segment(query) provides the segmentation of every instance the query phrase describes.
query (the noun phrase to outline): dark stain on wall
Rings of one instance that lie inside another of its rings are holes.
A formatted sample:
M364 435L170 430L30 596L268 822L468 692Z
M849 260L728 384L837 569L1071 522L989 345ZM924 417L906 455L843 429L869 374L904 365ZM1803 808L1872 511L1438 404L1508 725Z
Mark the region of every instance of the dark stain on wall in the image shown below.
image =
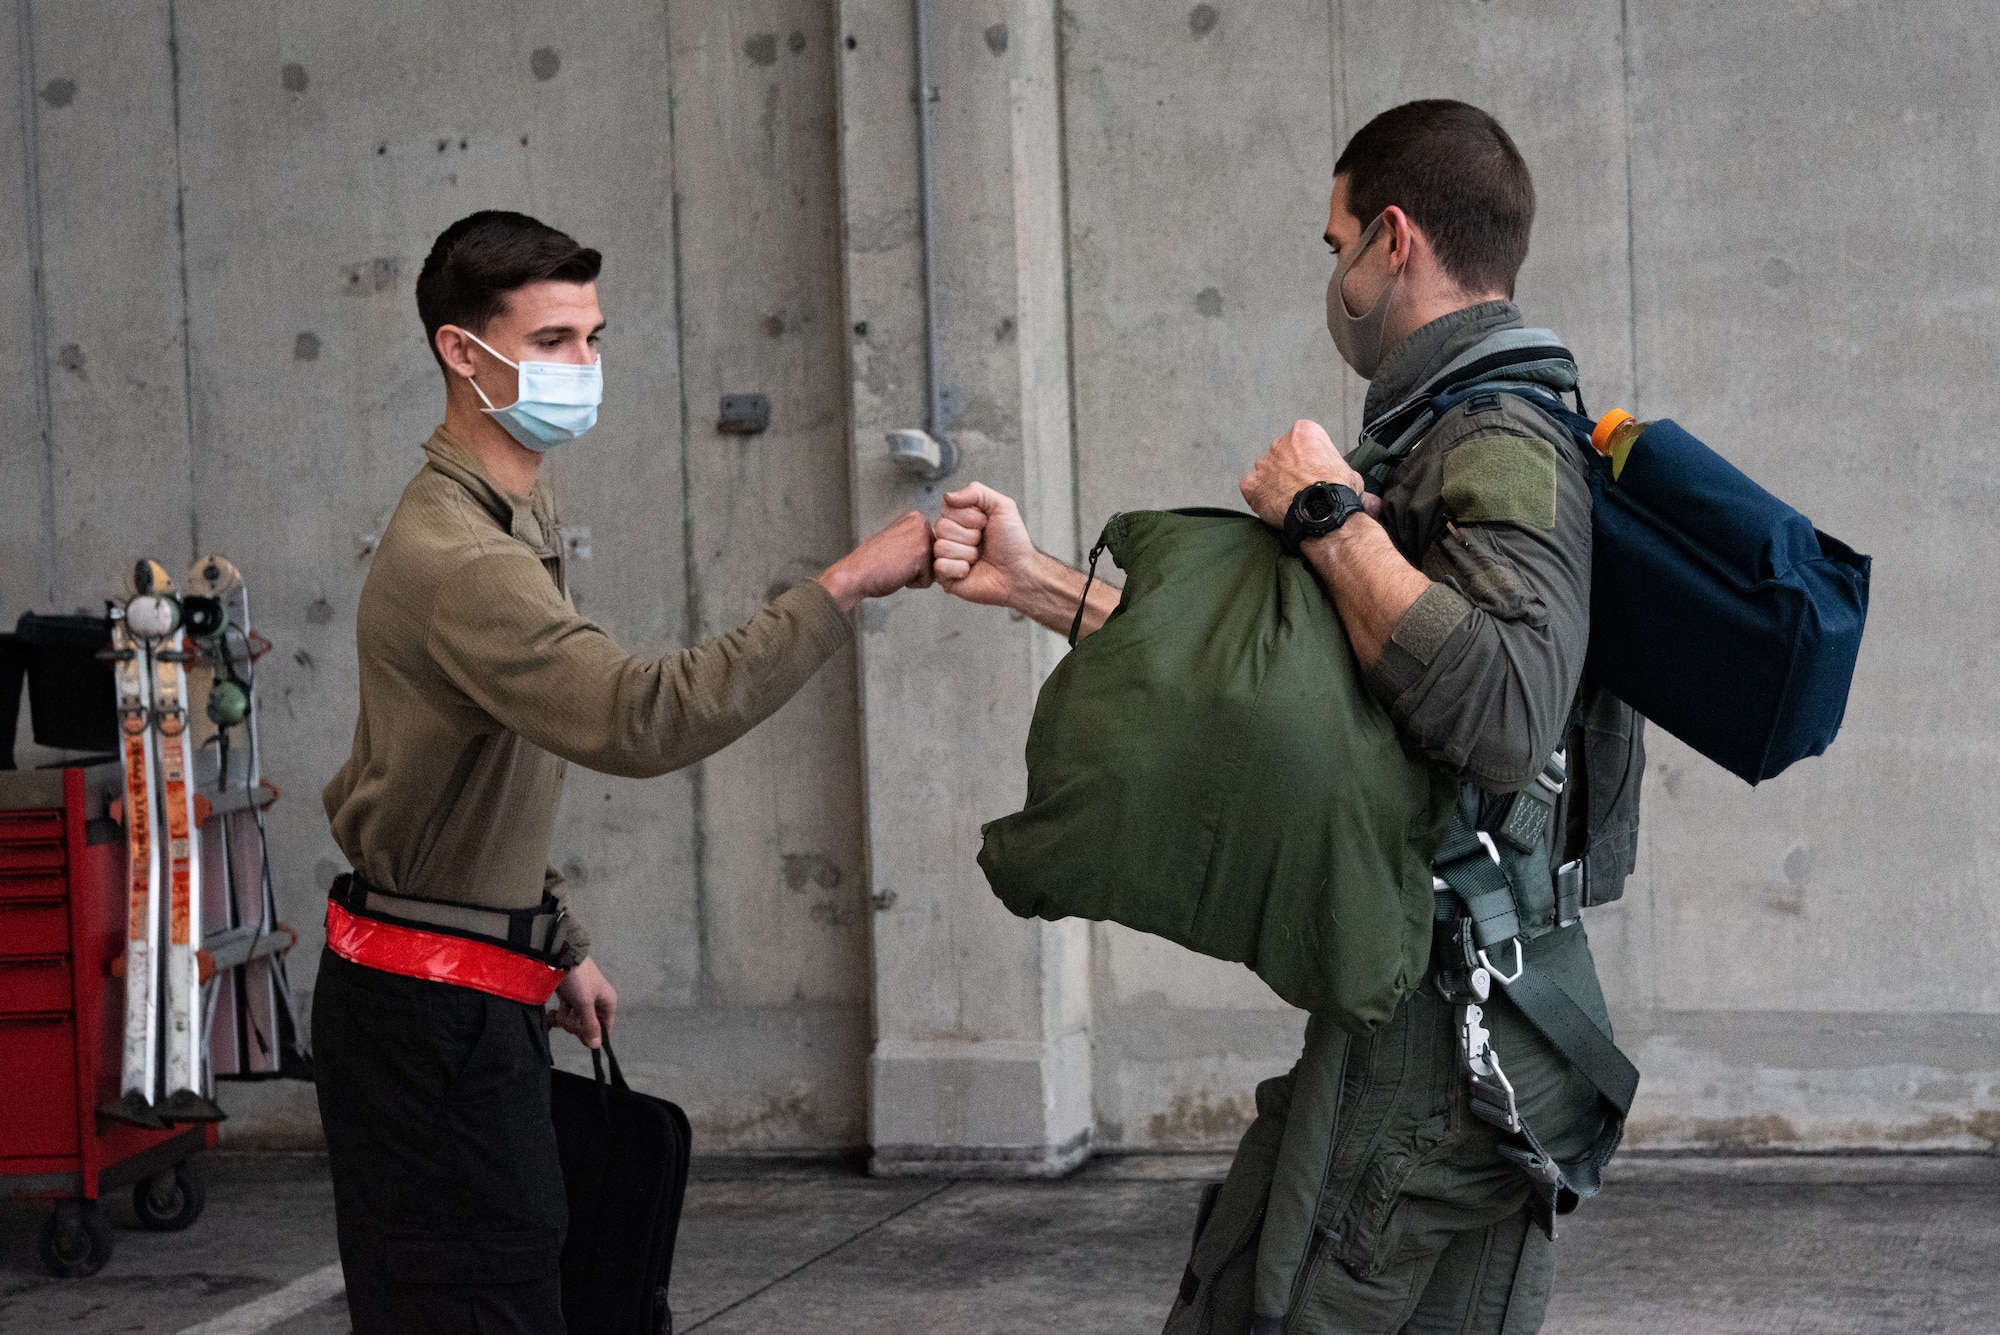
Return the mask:
M821 854L784 854L782 875L787 888L795 892L802 892L810 882L824 890L838 887L844 878L841 868L830 859Z
M365 263L347 266L343 270L344 286L347 291L364 295L388 290L396 284L401 272L400 259L396 257L378 257Z

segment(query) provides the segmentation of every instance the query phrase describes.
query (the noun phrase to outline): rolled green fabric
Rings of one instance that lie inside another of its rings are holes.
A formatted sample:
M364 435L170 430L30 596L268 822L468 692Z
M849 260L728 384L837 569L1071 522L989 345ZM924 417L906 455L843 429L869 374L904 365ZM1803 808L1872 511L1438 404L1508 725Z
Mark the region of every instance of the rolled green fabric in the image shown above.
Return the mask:
M1246 513L1189 510L1125 512L1107 524L1103 540L1128 578L1118 611L1059 665L1041 691L1027 744L1028 792L1025 810L985 825L980 864L1001 901L1018 916L1107 920L1156 934L1212 957L1246 963L1285 1000L1360 1034L1380 1025L1427 973L1433 904L1430 862L1449 821L1456 786L1405 751L1388 716L1367 690L1336 611L1306 564L1283 554L1277 533Z

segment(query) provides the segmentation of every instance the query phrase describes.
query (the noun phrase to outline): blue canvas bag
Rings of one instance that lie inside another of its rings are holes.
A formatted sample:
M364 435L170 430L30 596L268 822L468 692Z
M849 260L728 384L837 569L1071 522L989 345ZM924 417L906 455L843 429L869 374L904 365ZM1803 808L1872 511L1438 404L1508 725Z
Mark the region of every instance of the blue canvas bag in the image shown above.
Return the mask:
M1827 749L1842 723L1865 622L1871 559L1830 536L1671 420L1654 421L1633 442L1620 469L1590 445L1593 422L1547 391L1519 385L1465 387L1463 381L1428 404L1434 421L1459 402L1482 393L1508 392L1529 400L1563 424L1590 458L1588 482L1594 502L1590 636L1585 672L1651 721L1753 785Z
M1867 612L1871 559L1825 533L1669 419L1653 423L1637 438L1615 480L1610 459L1597 455L1590 472L1594 530L1591 635L1585 670L1649 719L1752 784L1827 749L1842 723Z

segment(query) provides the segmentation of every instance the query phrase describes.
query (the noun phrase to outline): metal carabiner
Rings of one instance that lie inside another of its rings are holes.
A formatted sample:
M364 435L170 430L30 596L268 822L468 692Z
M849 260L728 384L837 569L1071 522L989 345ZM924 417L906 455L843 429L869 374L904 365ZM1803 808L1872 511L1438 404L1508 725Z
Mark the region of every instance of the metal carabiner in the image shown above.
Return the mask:
M1498 1054L1491 1046L1490 1033L1483 1025L1483 1011L1477 1004L1460 1007L1457 1025L1461 1057L1467 1069L1471 1091L1471 1110L1474 1115L1510 1133L1520 1133L1523 1128L1514 1087L1502 1069Z
M1490 959L1486 950L1482 949L1476 953L1481 964L1490 972L1494 979L1503 985L1510 985L1519 980L1525 970L1524 957L1520 937L1511 938L1515 956L1515 969L1510 976L1497 968Z

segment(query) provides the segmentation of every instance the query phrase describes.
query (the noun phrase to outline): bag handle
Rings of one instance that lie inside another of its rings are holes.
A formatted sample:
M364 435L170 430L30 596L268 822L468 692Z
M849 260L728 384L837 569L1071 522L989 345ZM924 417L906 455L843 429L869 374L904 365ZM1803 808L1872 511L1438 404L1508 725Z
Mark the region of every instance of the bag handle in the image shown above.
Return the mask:
M600 1047L590 1049L600 1109L609 1118L609 1092L612 1087L623 1092L631 1091L607 1037L602 1039ZM605 1067L608 1058L611 1077L607 1083Z
M1094 582L1096 566L1109 541L1109 523L1089 554L1086 582L1068 637L1069 647L1075 648L1079 640L1084 615L1087 608L1088 595Z

